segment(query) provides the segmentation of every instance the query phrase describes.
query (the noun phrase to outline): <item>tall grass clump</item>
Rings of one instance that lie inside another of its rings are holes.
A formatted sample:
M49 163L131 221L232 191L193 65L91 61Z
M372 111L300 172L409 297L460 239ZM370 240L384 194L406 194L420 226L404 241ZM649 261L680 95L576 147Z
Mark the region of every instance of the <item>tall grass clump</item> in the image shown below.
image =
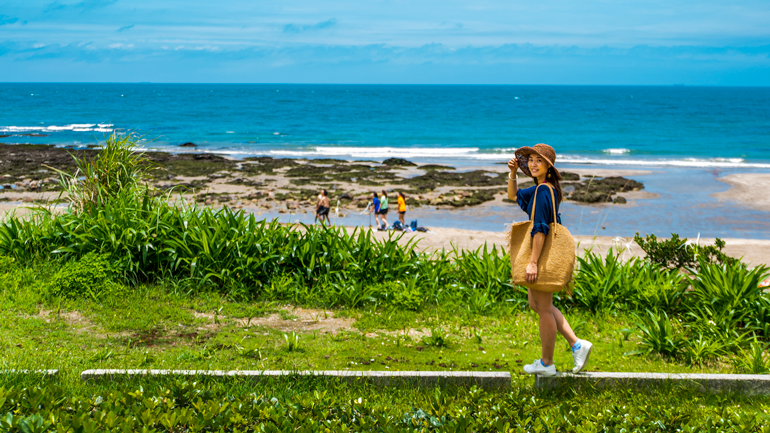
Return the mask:
M96 212L100 207L122 194L136 192L136 186L144 176L148 161L142 152L137 152L138 144L138 138L134 133L122 134L113 133L106 140L97 156L90 160L86 158L75 158L76 168L74 174L55 169L60 175L60 183L74 213Z
M634 258L624 262L617 253L610 249L605 257L589 252L583 257L577 257L579 268L574 277L573 295L566 301L571 305L594 313L601 314L617 311L643 311L647 309L660 310L672 313L678 310L681 298L689 283L688 279L678 271L660 267L644 259Z
M598 316L623 312L630 313L636 317L636 328L641 338L636 354L654 354L671 359L680 360L690 365L700 365L723 356L741 357L750 350L757 351L756 341L767 343L770 338L770 295L759 285L768 274L768 268L763 265L751 269L739 260L724 256L721 252L724 243L718 240L715 246L699 247L679 238L659 242L654 236L648 236L642 246L653 256L622 261L619 255L611 250L604 257L590 252L578 259L578 270L574 276L573 294L563 300L567 307L588 311Z

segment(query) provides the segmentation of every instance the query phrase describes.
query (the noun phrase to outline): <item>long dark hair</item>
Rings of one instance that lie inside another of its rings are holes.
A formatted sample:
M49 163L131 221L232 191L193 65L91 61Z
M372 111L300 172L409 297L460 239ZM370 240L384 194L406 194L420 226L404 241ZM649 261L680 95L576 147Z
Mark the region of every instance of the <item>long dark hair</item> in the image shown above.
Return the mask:
M563 195L561 186L553 166L550 166L547 171L546 180L549 183L553 186L556 193L556 198L559 205L563 200ZM533 182L537 185L539 180L535 177Z

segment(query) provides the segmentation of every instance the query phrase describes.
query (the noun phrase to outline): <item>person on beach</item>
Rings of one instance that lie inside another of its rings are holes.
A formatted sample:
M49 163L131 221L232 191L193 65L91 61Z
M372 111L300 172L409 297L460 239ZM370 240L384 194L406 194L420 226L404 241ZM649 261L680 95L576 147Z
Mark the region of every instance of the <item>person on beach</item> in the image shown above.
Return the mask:
M554 165L556 157L554 149L546 144L538 144L533 147L523 147L516 150L515 157L508 162L509 169L508 194L509 200L514 201L532 218L533 195L537 192L534 225L531 232L532 248L532 256L526 268L526 281L533 284L538 278L538 261L552 222L562 223L558 212L563 196L559 181L562 177ZM557 333L561 334L571 346L574 364L573 373L578 373L586 367L593 343L578 338L563 315L553 304L553 294L529 289L528 294L529 305L539 316L539 330L543 356L532 364L524 366L524 371L529 374L537 374L545 376L555 375L557 371L553 359ZM534 179L535 186L524 189L518 189L516 174L518 169ZM537 185L544 183L550 185L554 191L557 203L553 203L550 189L546 187L537 189ZM553 221L554 205L557 213L557 221Z
M316 215L314 223L317 223L320 218L322 224L324 224L324 219L328 223L330 223L329 217L330 207L330 200L325 189L323 189L319 195L316 206Z
M405 220L406 205L405 198L404 194L402 192L398 192L397 202L398 206L398 216L399 220L404 227L406 225Z
M382 190L382 197L380 200L380 210L379 212L382 223L380 227L381 230L386 230L388 226L387 218L389 199L388 201L387 191Z
M380 201L376 192L372 192L372 209L370 212L374 213L376 226L379 228L380 227L379 220L380 214L379 216L380 208Z

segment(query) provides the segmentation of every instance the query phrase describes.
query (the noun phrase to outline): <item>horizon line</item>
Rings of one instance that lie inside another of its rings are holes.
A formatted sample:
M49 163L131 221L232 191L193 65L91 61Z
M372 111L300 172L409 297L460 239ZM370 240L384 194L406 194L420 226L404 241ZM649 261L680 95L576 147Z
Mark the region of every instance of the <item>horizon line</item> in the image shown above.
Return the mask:
M501 83L330 83L320 82L316 83L298 82L203 82L127 81L6 81L0 81L0 84L166 84L189 85L290 85L307 86L311 85L332 86L534 86L551 86L556 87L561 86L584 87L710 87L715 88L719 87L732 88L766 88L770 85L720 85L676 83L666 84L523 84Z

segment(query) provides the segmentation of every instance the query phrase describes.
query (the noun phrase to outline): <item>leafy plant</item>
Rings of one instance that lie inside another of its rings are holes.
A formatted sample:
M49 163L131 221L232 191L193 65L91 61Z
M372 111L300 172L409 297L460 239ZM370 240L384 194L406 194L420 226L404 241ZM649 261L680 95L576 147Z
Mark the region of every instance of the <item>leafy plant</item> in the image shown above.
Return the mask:
M770 373L770 357L767 353L770 348L770 344L769 344L754 340L750 345L748 349L741 349L739 356L737 356L735 360L736 368L743 372L751 374L763 374Z
M768 268L762 265L750 270L743 264L739 262L720 264L710 263L705 258L699 257L699 270L693 270L691 280L692 290L686 294L687 304L692 311L696 311L703 306L707 306L719 309L737 310L745 310L748 305L754 303L764 296L763 288L759 287L760 283L768 274Z
M446 347L450 344L450 334L442 327L435 327L431 328L431 332L429 336L424 336L421 341L424 345L428 346L437 347L441 348Z
M261 351L261 347L257 348L246 349L246 348L236 345L235 348L239 355L244 357L258 360L262 360L263 356Z
M636 325L642 334L641 349L641 353L656 353L670 357L675 357L679 355L684 348L684 343L680 335L676 334L670 322L668 315L664 312L654 313L648 309L645 314L638 316Z
M577 257L579 269L573 278L574 284L571 299L578 306L594 313L610 311L620 306L627 297L621 284L621 278L628 265L624 265L611 248L604 258L591 252L582 257Z
M686 343L682 351L682 356L690 366L695 365L702 365L703 362L715 359L725 352L720 341L700 334L697 339L691 340Z
M283 334L283 337L286 342L287 346L287 351L292 352L300 350L301 347L300 342L300 335L293 331L289 334Z
M490 294L491 290L489 287L481 288L474 286L473 287L464 289L466 293L465 298L465 305L469 312L473 314L483 314L489 311L489 310L495 303L494 295Z

